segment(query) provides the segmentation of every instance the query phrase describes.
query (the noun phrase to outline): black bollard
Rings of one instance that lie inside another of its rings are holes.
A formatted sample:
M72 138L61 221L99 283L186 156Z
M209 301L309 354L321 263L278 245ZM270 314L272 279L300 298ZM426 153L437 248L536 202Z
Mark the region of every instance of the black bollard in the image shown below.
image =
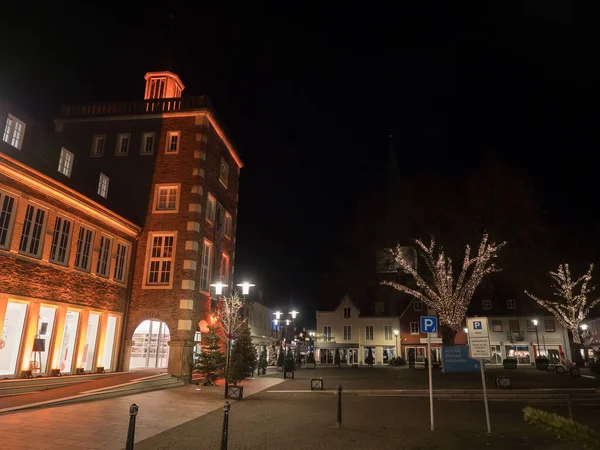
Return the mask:
M125 450L134 450L134 439L135 431L136 417L138 413L138 409L139 409L137 404L133 403L130 407L129 414L130 414L128 431L126 443Z
M338 398L337 419L336 426L340 428L342 421L342 386L338 384L337 389Z
M230 408L230 403L226 400L223 410L224 408L224 413L222 433L221 442L221 450L227 450L228 442L228 424Z

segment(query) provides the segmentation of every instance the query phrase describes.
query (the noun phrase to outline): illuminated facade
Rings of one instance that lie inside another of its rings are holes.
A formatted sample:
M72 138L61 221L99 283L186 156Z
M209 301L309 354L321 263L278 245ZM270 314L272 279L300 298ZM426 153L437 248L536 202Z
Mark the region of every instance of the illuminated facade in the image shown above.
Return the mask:
M64 107L55 122L55 133L35 147L43 160L50 163L40 169L46 185L58 185L56 198L72 223L68 269L80 278L75 242L86 223L94 230L90 267L85 280L65 284L33 297L61 303L61 298L67 298L66 315L56 314L54 329L69 328L70 309L81 308L76 335L61 339L73 347L74 368L81 367L83 348L91 348L82 330L85 311L96 322L96 302L107 307L98 319L100 333L117 319L112 367L121 370L145 367L166 367L170 373L188 380L191 375L192 350L195 346L200 322L206 320L211 306L210 284L219 279L231 286L233 271L239 176L242 162L215 116L207 97L181 97L184 87L178 76L167 71L147 73L143 101ZM19 114L0 110L7 122L2 153L29 165L27 151L30 120L15 121ZM37 265L52 267L54 233L62 231L55 219L63 209L45 216ZM25 199L19 201L10 247L0 251L0 257L12 257L16 267L25 256L19 253L21 229L28 211ZM22 185L14 178L0 181L0 196L4 189L15 194L41 188ZM71 290L95 283L103 283L96 301L89 292L84 299L77 297ZM51 328L30 318L27 311L22 328L36 339L41 327ZM127 244L126 275L122 280L116 265L123 259L119 243ZM0 324L18 323L22 314L11 305L9 321L0 315ZM23 370L33 343L26 342L18 362ZM60 188L83 200L79 204L70 200ZM10 306L16 298L16 287L9 287ZM27 285L18 273L13 281L16 286ZM0 286L0 314L5 297ZM44 201L52 192L41 190ZM97 268L99 258L110 259ZM102 238L111 238L110 246ZM33 170L22 164L23 171Z

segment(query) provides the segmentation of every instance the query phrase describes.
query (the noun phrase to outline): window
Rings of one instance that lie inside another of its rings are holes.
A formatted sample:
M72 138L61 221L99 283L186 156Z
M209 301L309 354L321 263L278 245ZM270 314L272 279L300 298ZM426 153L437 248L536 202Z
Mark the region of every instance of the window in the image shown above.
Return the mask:
M160 78L151 78L149 84L147 95L147 98L152 99L164 98L165 87L166 85L166 80L165 76Z
M55 223L50 254L50 261L60 264L67 265L68 263L68 249L70 242L70 237L72 229L72 222L61 217L57 217Z
M112 239L101 235L100 244L97 265L96 270L96 274L103 277L109 277L110 261L110 254L112 243Z
M344 308L343 312L344 316L344 318L350 318L351 316L351 308Z
M344 326L344 340L350 340L352 339L351 334L351 326Z
M373 326L366 326L365 329L365 340L373 340Z
M125 156L128 154L130 139L130 134L128 133L121 133L117 135L116 155L119 156Z
M518 320L509 320L509 330L512 332L518 332L520 329Z
M177 212L178 208L179 198L179 186L173 185L170 186L166 185L156 185L155 196L155 212Z
M515 309L516 307L516 301L514 299L511 299L507 300L507 308L510 309Z
M483 303L483 309L486 310L490 310L492 305L492 304L491 300L483 300L482 305Z
M534 325L533 320L526 320L526 328L528 332L533 332L536 330L536 326Z
M117 248L115 265L113 277L114 280L120 282L125 282L125 273L127 260L128 250L128 246L118 242Z
M201 263L201 290L209 292L210 280L210 267L212 259L212 244L205 240L203 244L202 256Z
M419 323L417 322L410 322L410 333L413 334L419 334Z
M180 136L180 132L179 131L176 131L172 132L168 132L167 135L167 140L166 153L178 153L179 149Z
M232 233L232 217L227 211L225 214L224 233L224 235L229 238L231 237Z
M58 172L68 177L70 177L72 170L74 155L70 152L62 147L58 167Z
M14 215L16 199L0 190L0 248L4 249L8 249L10 245L10 232L12 228L12 220Z
M153 153L154 145L154 139L155 133L153 132L142 133L141 147L140 154L147 155L149 155Z
M92 140L92 147L91 156L95 157L99 157L103 156L105 147L106 140L106 136L104 135L95 135Z
M147 285L170 285L172 281L172 276L174 253L174 234L157 235L155 234L150 236L151 242L150 251L149 249Z
M546 319L545 321L544 319L545 331L548 332L555 332L556 330L555 325L555 321L552 319ZM1 226L1 222L0 220L0 224Z
M415 300L413 305L414 307L414 311L423 311L423 302L418 300Z
M3 137L3 140L10 145L20 150L22 145L23 137L25 129L25 123L10 114L8 114Z
M75 268L85 271L90 271L91 255L91 251L93 243L93 239L94 235L93 231L89 229L82 226L80 227L78 239L77 244L75 262Z
M107 198L108 193L109 181L109 177L108 177L102 173L101 173L99 178L98 191L97 191L99 195L105 198Z
M503 331L502 322L501 320L493 320L491 321L492 325L492 331L495 332L501 332Z
M331 335L331 327L329 326L325 326L324 329L324 341L330 341L332 340Z
M228 188L229 170L229 166L223 157L222 159L221 157L219 179L224 186Z
M229 257L227 254L223 253L222 255L220 267L220 279L226 284L228 283L229 271Z
M393 333L392 328L392 326L384 326L384 336L385 340L392 340Z
M26 210L21 238L19 248L19 252L36 257L41 257L42 247L43 229L45 221L45 211L32 205L28 205Z
M213 223L215 222L216 212L216 200L213 196L209 194L208 197L207 202L206 219L211 222Z

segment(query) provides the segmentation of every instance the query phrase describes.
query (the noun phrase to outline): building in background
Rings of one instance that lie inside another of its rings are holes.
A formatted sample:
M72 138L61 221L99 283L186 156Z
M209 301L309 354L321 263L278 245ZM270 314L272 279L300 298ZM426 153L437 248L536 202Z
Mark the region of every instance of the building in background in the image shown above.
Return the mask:
M20 234L26 216L31 218L29 232L40 241L35 258L50 261L55 223L54 218L64 210L66 218L74 223L67 240L69 258L76 258L80 228L79 217L87 221L93 236L83 235L84 243L90 247L90 279L105 278L108 286L78 297L70 293L76 283L66 283L55 290L40 293L40 299L53 302L65 296L81 307L98 304L108 305L121 315L115 344L121 358L111 365L124 370L145 367L167 367L171 374L187 379L191 376L192 354L201 320L207 320L211 305L211 284L218 280L232 286L239 179L242 162L218 120L208 97L182 97L184 86L178 76L170 72L147 73L143 100L63 107L55 122L55 131L49 138L32 133L37 127L22 112L1 111L5 126L2 153L32 168L36 168L47 177L44 182L57 184L56 191L65 190L94 206L80 207L89 215L95 209L111 219L112 228L94 222L76 208L56 203L57 213L40 216L37 209L17 212L10 248L0 249L3 257L12 257L20 268ZM3 179L7 192L20 195L19 208L32 201L25 186L12 179ZM17 272L17 281L0 291L9 299L21 292L13 285L25 282ZM113 283L122 284L119 301L112 305ZM29 347L24 347L20 352L22 360L28 359ZM4 331L13 327L13 320L4 319ZM75 348L82 344L82 333L77 333ZM125 224L115 229L114 221ZM65 201L66 196L57 194L58 199Z
M272 310L260 303L255 301L253 302L249 302L244 308L246 318L251 333L252 341L257 348L259 356L261 351L266 350L267 354L267 360L269 359L271 346L275 340L273 330L273 324L272 320L273 314Z

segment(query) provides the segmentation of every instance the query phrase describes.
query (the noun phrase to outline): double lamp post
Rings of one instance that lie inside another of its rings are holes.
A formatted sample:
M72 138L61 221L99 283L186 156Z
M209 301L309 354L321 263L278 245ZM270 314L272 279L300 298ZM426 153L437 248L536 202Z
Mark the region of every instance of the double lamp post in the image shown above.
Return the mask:
M289 331L289 327L291 324L294 331L295 329L295 320L299 312L295 310L293 310L288 313L291 317L291 319L283 319L281 318L283 314L281 311L276 311L272 314L276 317L273 322L278 329L282 332L282 338L284 346L283 348L284 354L284 368L285 366L285 359L287 356L287 343ZM285 332L282 330L285 329Z

